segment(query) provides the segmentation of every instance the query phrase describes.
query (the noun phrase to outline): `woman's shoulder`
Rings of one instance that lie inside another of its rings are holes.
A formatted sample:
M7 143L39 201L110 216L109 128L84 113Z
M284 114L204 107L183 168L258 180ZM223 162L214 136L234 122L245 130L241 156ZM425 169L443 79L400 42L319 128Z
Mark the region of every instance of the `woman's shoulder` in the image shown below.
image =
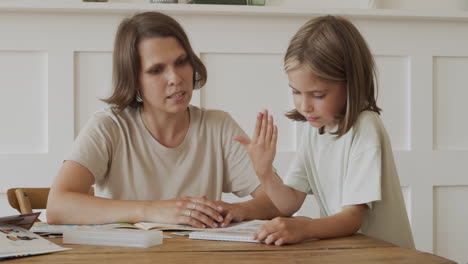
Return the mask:
M125 124L134 123L139 109L133 108L128 108L120 111L115 109L111 107L106 107L102 109L95 112L92 116L88 124L95 127L103 129L115 129Z
M200 120L204 122L210 122L219 123L219 121L233 120L230 114L229 113L222 110L212 109L201 108L196 106L191 105L190 108L191 114L192 112L195 116L199 116Z

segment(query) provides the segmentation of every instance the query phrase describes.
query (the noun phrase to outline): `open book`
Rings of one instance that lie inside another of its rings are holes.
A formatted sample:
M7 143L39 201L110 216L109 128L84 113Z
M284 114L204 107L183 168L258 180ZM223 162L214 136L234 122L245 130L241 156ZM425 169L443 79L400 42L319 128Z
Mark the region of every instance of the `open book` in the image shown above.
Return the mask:
M236 225L224 228L210 229L206 229L202 231L198 232L194 232L190 233L189 238L192 239L213 240L224 241L231 241L246 242L259 243L258 241L253 239L253 235L261 226L268 221L262 220L253 220L249 221L242 222Z
M223 228L198 228L187 225L170 224L147 222L139 222L134 224L128 223L114 223L98 225L49 225L46 223L40 222L36 222L30 230L34 232L42 235L47 234L61 234L65 231L83 227L89 228L100 229L102 228L107 229L130 229L151 230L170 231L168 230L187 231L201 231L212 230L210 231L219 230L229 230L229 229L240 225L245 222L235 223L230 223L227 227Z
M0 260L39 254L69 250L69 249L61 247L39 236L28 230L37 218L40 213L33 213L31 214L27 214L4 217L0 217Z

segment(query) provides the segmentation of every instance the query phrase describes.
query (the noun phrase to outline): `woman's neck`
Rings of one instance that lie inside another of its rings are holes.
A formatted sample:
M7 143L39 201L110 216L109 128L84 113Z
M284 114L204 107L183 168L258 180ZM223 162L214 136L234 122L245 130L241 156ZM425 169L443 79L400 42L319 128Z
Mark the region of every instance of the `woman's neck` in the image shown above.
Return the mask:
M144 124L153 137L161 144L166 147L170 148L174 148L179 146L183 141L188 131L189 126L190 122L190 115L188 107L184 112L172 114L164 113L146 108L142 106L141 112L141 116Z

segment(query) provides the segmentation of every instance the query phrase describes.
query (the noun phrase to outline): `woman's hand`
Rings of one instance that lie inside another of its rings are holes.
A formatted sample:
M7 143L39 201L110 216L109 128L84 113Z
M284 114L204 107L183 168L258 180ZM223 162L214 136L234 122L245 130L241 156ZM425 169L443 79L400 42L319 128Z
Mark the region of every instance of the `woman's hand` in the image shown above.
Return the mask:
M304 217L287 218L281 217L276 217L258 229L254 235L253 239L255 239L266 244L272 244L276 245L291 244L298 243L303 241L307 238L305 230L305 226L308 224L311 219Z
M176 224L184 224L199 228L204 228L209 227L216 228L220 227L220 224L224 219L221 214L223 210L214 202L209 200L204 196L200 197L185 197L161 201L151 201L145 209L145 219L152 222Z
M225 219L221 222L219 227L224 227L228 226L231 222L238 222L242 221L246 219L244 207L239 203L229 203L222 201L216 201L217 206L221 208L222 208L222 214L224 218Z
M233 140L237 141L242 144L248 153L252 161L256 173L261 179L267 175L273 174L273 162L276 153L277 135L278 137L277 128L273 121L273 116L269 115L267 109L262 113L258 113L252 141L246 138L241 136L234 137Z

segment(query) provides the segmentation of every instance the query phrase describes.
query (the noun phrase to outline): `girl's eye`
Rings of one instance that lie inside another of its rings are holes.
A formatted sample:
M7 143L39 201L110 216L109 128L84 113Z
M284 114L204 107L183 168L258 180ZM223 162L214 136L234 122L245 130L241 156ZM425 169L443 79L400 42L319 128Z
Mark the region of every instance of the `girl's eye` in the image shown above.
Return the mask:
M154 74L158 74L162 72L162 67L157 67L155 68L154 68L150 70L149 69L149 73Z
M313 95L312 97L316 99L321 99L325 98L325 95Z
M292 89L292 94L296 94L294 95L300 94L300 92L293 90Z

